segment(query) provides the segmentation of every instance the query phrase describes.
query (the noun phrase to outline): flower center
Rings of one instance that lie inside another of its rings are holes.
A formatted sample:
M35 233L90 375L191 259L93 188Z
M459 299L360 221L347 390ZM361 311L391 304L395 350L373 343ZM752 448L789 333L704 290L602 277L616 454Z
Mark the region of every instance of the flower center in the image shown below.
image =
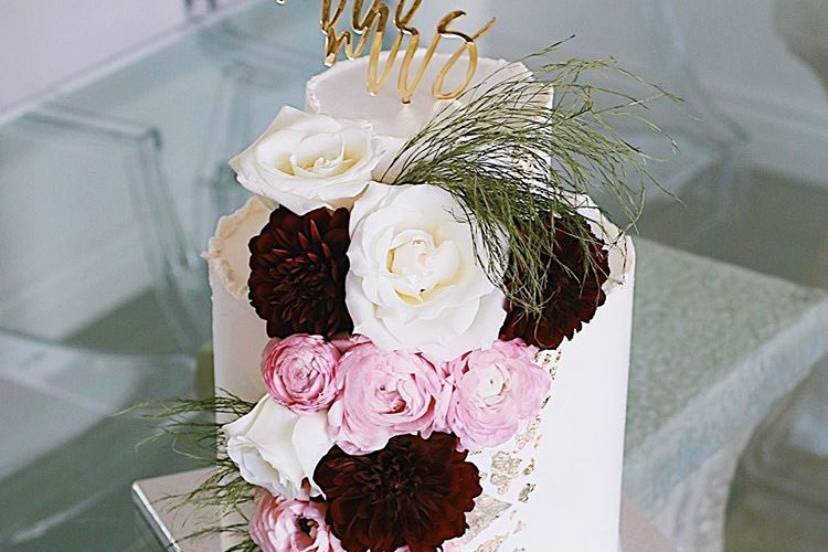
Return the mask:
M376 394L380 404L384 405L383 414L397 414L404 411L407 404L399 392L396 388L387 384L381 384L377 390Z
M293 175L308 178L330 177L339 175L351 168L356 162L354 156L349 154L341 134L333 133L322 133L306 137L298 144L295 151L289 157L290 171Z
M307 388L309 384L310 378L307 367L302 366L293 367L288 383L291 388L295 390L303 390Z
M312 538L315 538L315 532L318 527L318 523L316 521L308 519L304 517L299 517L297 524L300 530L306 535Z
M476 391L478 397L488 406L493 406L502 400L508 393L510 382L508 371L495 364L484 371L480 376L477 382Z
M455 243L450 240L437 244L433 236L426 231L413 229L400 232L392 242L388 260L388 270L394 276L393 285L399 295L414 302L423 302L425 295L439 286L450 284L459 271L460 263L459 251Z
M369 491L373 492L376 501L387 501L397 499L404 496L413 496L424 481L423 473L428 471L427 464L423 458L419 458L413 451L404 447L395 455L391 455L380 453L379 462L373 467L372 474L369 478L371 483Z

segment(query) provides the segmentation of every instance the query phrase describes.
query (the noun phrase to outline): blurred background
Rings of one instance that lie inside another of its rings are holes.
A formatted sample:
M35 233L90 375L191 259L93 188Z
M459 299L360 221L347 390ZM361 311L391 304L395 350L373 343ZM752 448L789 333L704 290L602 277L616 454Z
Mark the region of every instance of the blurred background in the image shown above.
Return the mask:
M189 468L188 462L159 447L138 459L133 446L149 431L146 421L109 416L138 400L195 393L209 388L209 291L201 253L218 217L237 208L246 198L225 162L260 133L284 103L302 107L305 80L322 70L317 1L292 0L280 8L271 0L0 0L0 423L0 550L151 550L156 544L135 518L127 493L130 480ZM629 129L630 137L656 154L651 169L680 202L658 191L647 195L647 209L638 229L642 238L708 259L710 266L733 265L807 289L828 289L828 0L575 0L449 1L425 1L420 17L426 29L452 6L469 8L469 29L496 14L499 25L482 43L484 54L514 59L574 34L565 55L616 56L624 65L684 97L684 109L655 109L651 115L678 143L678 153ZM727 552L828 551L828 359L801 366L779 366L810 375L781 398L753 432L735 475L718 484L727 510ZM826 339L828 326L813 324L814 339Z

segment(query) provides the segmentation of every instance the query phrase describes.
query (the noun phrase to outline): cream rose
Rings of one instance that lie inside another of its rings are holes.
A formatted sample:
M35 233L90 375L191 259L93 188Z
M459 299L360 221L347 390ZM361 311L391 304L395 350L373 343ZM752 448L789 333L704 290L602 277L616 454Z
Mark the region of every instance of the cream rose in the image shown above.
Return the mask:
M332 209L352 207L354 199L365 189L374 169L383 157L383 149L370 124L366 122L336 119L327 115L308 114L291 107L284 107L270 126L249 148L231 160L230 164L236 172L238 181L250 191L270 199L300 215L322 207Z
M465 220L461 207L448 192L430 185L396 186L372 183L354 207L350 220L351 244L348 253L351 265L346 281L346 302L355 325L354 333L365 335L382 349L421 352L438 361L448 361L467 351L489 347L497 338L506 314L503 306L504 296L488 277L477 258L471 226Z
M222 428L227 438L227 454L238 466L242 477L250 484L264 488L274 495L290 499L303 496L306 481L311 485L311 496L317 496L322 493L313 482L312 476L317 464L333 445L328 436L327 411L299 416L265 395L251 412Z

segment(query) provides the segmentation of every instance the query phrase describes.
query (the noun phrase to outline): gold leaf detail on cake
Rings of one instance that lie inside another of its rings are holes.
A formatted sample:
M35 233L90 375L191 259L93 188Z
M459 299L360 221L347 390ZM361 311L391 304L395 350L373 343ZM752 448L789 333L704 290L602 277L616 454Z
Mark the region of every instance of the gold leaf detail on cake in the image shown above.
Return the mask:
M464 535L456 541L462 544L466 545L471 542L512 506L508 503L503 501L486 495L481 495L475 502L475 507L471 513L467 515L467 522L469 527Z
M536 489L536 485L532 483L528 483L521 491L518 498L518 501L524 503L528 502L529 499L532 492Z
M519 434L516 438L516 444L517 446L516 451L521 451L528 445L533 442L536 446L540 439L540 434L541 418L538 416L529 423L523 433Z
M530 461L529 465L524 469L523 474L526 476L530 476L534 471L536 467L536 462L534 458L533 457Z
M502 536L498 536L491 539L480 545L476 550L476 552L497 552L505 541L506 537Z
M535 364L536 364L550 374L553 380L555 380L557 375L561 358L561 352L553 350L541 350L536 355L534 359Z
M513 480L519 477L522 459L514 456L504 451L500 451L493 457L491 466L492 470L492 474L490 480L495 487L500 495L506 494Z

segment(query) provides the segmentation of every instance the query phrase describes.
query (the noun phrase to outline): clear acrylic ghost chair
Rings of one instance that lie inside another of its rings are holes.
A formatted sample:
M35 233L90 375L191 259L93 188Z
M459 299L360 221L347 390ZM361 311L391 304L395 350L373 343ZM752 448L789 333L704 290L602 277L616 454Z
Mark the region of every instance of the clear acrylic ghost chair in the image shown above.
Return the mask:
M0 301L0 327L60 342L71 341L73 334L134 298L151 292L161 313L146 312L151 320L135 320L120 330L131 335L109 336L102 348L140 352L160 345L166 339L173 349L193 351L209 337L209 306L205 283L196 280L193 264L202 262L189 252L167 189L161 162L161 136L152 128L53 105L31 112L0 128ZM144 348L132 346L146 332L147 342ZM101 329L111 334L119 330L116 319L113 327ZM129 316L141 313L126 311Z
M172 210L160 165L161 139L154 129L52 105L29 113L0 128L0 416L7 428L0 446L0 503L4 505L0 530L0 550L93 549L105 541L108 549L136 550L128 487L133 480L192 467L165 444L136 449L137 444L153 434L153 424L134 414L112 416L138 402L197 394L196 360L191 353L206 339L210 318L199 313L199 305L209 298L189 277L194 274L184 248L184 238ZM134 300L147 295L155 300Z

